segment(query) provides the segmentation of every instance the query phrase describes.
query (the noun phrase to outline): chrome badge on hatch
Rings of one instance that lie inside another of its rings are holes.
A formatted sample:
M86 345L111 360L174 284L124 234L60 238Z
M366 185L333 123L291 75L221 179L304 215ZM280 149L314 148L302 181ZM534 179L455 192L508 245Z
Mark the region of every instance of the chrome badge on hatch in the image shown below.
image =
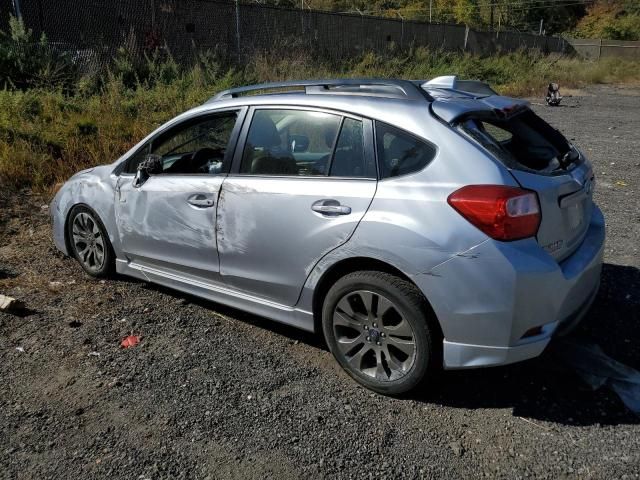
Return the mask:
M562 248L564 241L562 240L558 240L556 241L551 243L544 246L543 247L548 253L552 253Z

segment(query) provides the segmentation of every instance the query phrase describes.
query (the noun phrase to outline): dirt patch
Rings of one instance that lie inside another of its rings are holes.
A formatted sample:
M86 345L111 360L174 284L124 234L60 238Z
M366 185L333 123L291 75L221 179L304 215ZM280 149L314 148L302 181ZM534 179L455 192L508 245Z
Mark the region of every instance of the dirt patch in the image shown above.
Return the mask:
M592 93L583 89L575 88L561 87L560 91L562 96L565 97L571 97L578 96L582 97L586 96L590 96L593 94Z
M615 396L606 390L590 392L570 373L558 372L548 358L502 368L447 373L408 399L393 399L376 395L356 385L337 368L320 341L313 336L237 311L123 277L103 282L87 277L76 263L58 253L53 246L45 200L28 192L0 193L0 292L24 300L32 313L23 317L0 313L0 478L254 478L453 477L636 478L640 473L640 425ZM604 211L609 231L602 287L594 306L576 334L598 342L610 356L640 369L640 264L638 248L640 235L640 98L629 88L597 87L564 99L561 108L534 106L543 116L573 139L593 159L597 180L596 200ZM131 334L142 335L141 344L124 350L119 341Z

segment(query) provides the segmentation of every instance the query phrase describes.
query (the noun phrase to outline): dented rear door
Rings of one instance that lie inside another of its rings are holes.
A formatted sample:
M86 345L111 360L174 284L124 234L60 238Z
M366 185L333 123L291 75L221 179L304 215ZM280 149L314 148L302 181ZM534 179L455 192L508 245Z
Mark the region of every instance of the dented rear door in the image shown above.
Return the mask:
M294 306L307 277L315 265L324 255L347 241L366 212L376 191L376 180L283 177L275 178L230 175L224 182L218 208L218 227L217 232L222 278L230 287L288 306ZM334 207L337 213L332 213L330 208L324 214L319 207Z

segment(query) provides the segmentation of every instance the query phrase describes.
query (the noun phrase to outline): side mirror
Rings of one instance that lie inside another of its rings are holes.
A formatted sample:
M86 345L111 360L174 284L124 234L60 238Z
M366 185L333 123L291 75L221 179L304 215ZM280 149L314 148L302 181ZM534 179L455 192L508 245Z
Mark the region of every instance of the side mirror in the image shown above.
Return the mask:
M290 135L290 144L292 152L297 153L305 152L308 150L310 142L308 137L304 135L300 135L294 134L296 135Z
M133 181L133 186L137 188L143 185L148 180L151 175L162 173L163 169L162 162L162 158L160 155L148 154L142 162L138 166L136 174Z

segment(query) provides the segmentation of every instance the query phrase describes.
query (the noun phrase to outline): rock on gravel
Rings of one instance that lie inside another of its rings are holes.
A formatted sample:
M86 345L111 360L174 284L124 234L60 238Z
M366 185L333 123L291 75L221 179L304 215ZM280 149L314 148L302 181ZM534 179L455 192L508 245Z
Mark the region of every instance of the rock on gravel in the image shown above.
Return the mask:
M7 296L0 294L0 311L9 312L14 312L23 310L25 306L23 302L15 298Z

